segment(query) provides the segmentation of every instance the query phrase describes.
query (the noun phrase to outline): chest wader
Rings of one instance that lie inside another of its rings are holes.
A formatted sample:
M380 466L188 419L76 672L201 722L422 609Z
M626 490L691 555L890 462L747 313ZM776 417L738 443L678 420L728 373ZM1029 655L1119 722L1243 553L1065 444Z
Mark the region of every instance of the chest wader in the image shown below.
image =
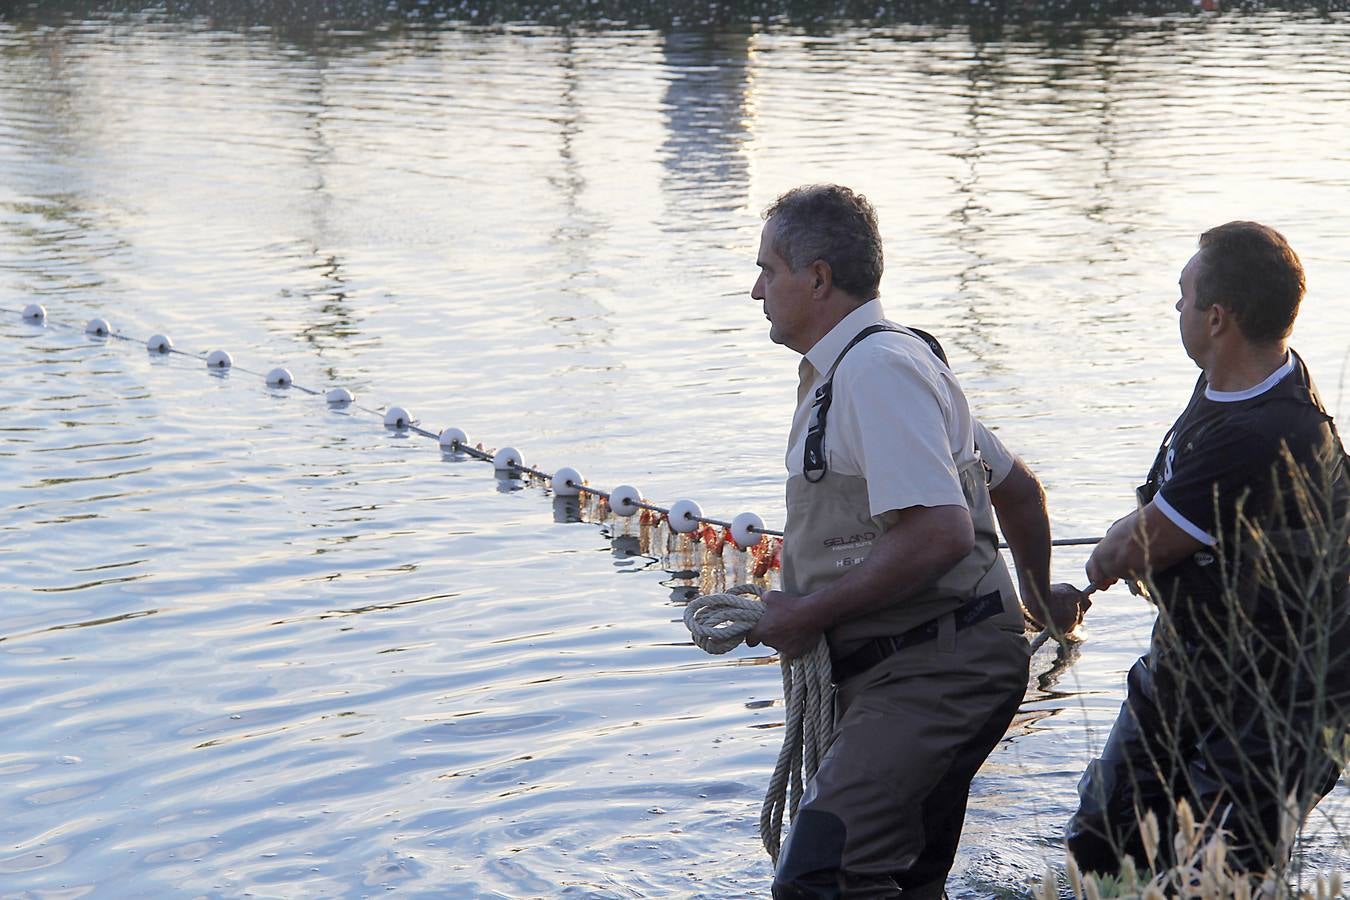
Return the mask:
M878 662L892 652L936 636L938 619L955 612L959 628L1002 613L1020 625L1022 620L1009 574L999 554L985 468L978 456L958 468L961 487L975 530L975 546L971 553L932 584L898 602L873 613L840 624L826 634L838 682ZM941 349L929 335L881 323L862 330L840 353L815 396L812 421L805 441L803 474L790 477L787 484L783 571L784 591L802 596L828 585L865 560L870 549L885 528L882 522L870 515L866 479L827 471L824 443L834 373L849 349L873 333L889 331L919 336L945 362Z
M805 792L778 860L772 894L775 900L894 900L941 900L960 838L971 780L1006 731L1025 692L1029 654L1010 576L998 555L985 469L977 457L957 470L977 536L975 550L941 578L912 595L897 584L897 602L828 632L836 685L835 727L829 748ZM870 516L866 480L825 471L824 437L836 360L817 395L804 453L804 473L788 480L783 589L800 594L825 586L864 561L886 524ZM903 331L885 323L862 330L841 354L877 330ZM941 359L936 341L926 341Z
M1136 820L1143 810L1152 809L1165 830L1174 818L1175 800L1186 796L1193 810L1221 818L1230 835L1230 857L1236 866L1258 872L1279 863L1284 799L1293 791L1302 816L1335 786L1341 767L1323 751L1324 731L1344 735L1350 662L1345 547L1337 561L1328 560L1327 542L1300 522L1290 522L1277 495L1270 514L1261 516L1259 535L1240 523L1232 533L1220 533L1220 547L1206 547L1154 577L1159 613L1148 652L1130 669L1126 700L1100 757L1090 764L1079 783L1080 806L1065 831L1069 848L1084 870L1113 874L1123 854L1144 858ZM1146 482L1136 490L1140 507L1152 501L1164 484L1169 454L1196 441L1206 426L1179 428L1205 392L1202 375L1186 410L1164 438ZM1310 510L1346 515L1344 503L1350 467L1344 455L1308 480ZM1334 424L1308 383L1305 377L1287 379L1262 396L1260 404L1291 403L1313 406L1328 424L1333 444L1340 444ZM1324 572L1317 586L1296 587L1312 572ZM1282 490L1296 490L1292 478ZM1318 527L1336 529L1325 519Z

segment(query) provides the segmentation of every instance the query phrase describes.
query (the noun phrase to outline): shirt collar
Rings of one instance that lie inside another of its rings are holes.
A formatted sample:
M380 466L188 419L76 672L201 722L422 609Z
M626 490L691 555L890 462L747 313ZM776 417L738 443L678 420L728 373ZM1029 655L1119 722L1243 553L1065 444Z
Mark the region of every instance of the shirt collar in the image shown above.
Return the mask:
M848 314L812 347L805 355L806 360L822 375L826 375L854 336L868 326L884 320L884 315L879 298L874 298L862 304Z
M1256 397L1271 389L1294 370L1295 363L1293 354L1291 350L1287 355L1286 361L1262 382L1250 388L1240 391L1217 391L1207 385L1205 391L1205 395L1207 399L1218 402L1238 402Z

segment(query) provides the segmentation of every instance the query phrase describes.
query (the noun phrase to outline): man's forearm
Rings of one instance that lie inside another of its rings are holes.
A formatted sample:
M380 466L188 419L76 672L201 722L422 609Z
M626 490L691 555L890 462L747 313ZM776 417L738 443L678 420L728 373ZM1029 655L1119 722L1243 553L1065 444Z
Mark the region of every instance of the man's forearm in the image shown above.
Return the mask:
M1088 560L1087 574L1093 585L1103 588L1120 579L1144 578L1167 569L1206 546L1169 520L1154 502L1150 502L1138 510L1115 522L1109 529Z
M1011 472L990 493L1000 527L1013 558L1023 602L1039 617L1043 600L1049 596L1051 549L1051 538L1044 491L1032 472L1018 459Z

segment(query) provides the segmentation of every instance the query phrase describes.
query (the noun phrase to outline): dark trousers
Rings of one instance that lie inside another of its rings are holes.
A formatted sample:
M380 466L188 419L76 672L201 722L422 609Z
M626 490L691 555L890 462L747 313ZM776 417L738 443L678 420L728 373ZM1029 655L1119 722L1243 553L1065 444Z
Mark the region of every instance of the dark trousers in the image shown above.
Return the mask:
M933 641L901 651L840 685L837 697L836 727L832 742L807 790L779 858L773 889L774 898L904 898L908 900L939 900L957 848L972 778L1006 730L1025 692L1029 653L1020 620L1011 624L1001 615L958 632L949 622Z
M1335 785L1341 769L1320 747L1320 722L1294 705L1281 711L1245 702L1231 681L1225 696L1217 679L1200 692L1174 688L1165 667L1155 672L1156 662L1146 655L1129 672L1127 696L1100 757L1091 763L1079 782L1080 806L1066 828L1068 848L1082 869L1100 874L1117 874L1123 856L1130 855L1141 870L1148 866L1138 823L1151 810L1160 824L1160 866L1170 865L1176 801L1185 798L1199 822L1228 833L1230 867L1258 874L1286 861L1288 849L1280 844L1281 814L1292 792L1299 822Z

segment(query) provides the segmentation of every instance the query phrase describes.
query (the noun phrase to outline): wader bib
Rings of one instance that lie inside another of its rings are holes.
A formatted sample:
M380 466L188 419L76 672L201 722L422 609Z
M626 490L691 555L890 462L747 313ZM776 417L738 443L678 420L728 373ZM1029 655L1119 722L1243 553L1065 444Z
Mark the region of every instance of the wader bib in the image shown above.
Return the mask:
M1026 689L1029 651L1011 580L997 552L984 468L977 457L957 469L977 533L976 550L933 585L881 611L841 625L827 634L836 669L835 731L815 777L809 783L780 854L773 887L776 900L879 898L939 900L959 842L971 779L1005 733ZM837 359L817 396L816 413L808 438L806 474L788 479L783 590L801 595L836 579L863 560L885 524L870 516L866 480L825 471L823 447L830 389ZM841 354L877 330L900 331L894 325L865 328ZM839 665L863 653L865 663L841 677Z
M888 325L873 325L859 333L837 358L816 394L812 424L806 440L804 473L788 478L786 493L787 511L782 569L783 590L801 596L822 588L864 561L876 538L885 530L884 523L870 514L866 479L826 470L823 446L834 372L851 347L880 330L918 335L946 362L935 340L924 334ZM833 661L840 663L875 638L897 638L981 598L987 598L983 614L1004 615L1021 627L1022 618L1009 572L997 550L998 539L987 484L987 471L977 454L957 467L961 487L975 531L974 550L932 584L894 605L836 626L826 634Z

